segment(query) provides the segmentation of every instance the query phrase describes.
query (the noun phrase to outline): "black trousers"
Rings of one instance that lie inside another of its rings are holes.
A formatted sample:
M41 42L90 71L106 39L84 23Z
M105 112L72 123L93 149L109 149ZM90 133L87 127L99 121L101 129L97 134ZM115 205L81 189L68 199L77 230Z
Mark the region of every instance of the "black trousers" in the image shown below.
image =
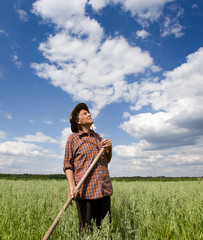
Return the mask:
M96 220L96 223L98 227L102 224L101 223L102 220L106 215L108 212L110 216L111 215L110 211L110 196L92 200L86 199L76 199L76 204L78 212L79 222L79 227L80 233L85 227L89 227L91 230L91 226L92 220ZM111 220L111 216L110 217L110 222Z

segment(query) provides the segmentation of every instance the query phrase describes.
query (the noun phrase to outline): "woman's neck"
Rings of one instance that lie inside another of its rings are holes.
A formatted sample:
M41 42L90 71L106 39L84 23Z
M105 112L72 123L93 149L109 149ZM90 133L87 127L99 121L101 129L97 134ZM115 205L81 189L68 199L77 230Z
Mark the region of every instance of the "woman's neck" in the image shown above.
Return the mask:
M88 134L90 134L90 127L92 126L87 125L83 125L83 126L80 125L79 129Z

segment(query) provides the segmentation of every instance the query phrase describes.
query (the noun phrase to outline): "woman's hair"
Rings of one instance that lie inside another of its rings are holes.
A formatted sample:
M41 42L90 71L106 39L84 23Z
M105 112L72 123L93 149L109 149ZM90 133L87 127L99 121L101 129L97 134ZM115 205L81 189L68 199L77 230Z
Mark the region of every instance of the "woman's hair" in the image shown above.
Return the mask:
M76 122L78 125L78 130L82 130L80 126L77 122L79 121L80 115L80 111L82 110L79 110L76 115L76 119L75 117Z
M80 115L80 111L78 111L76 115L76 120L79 120L80 116L79 113Z

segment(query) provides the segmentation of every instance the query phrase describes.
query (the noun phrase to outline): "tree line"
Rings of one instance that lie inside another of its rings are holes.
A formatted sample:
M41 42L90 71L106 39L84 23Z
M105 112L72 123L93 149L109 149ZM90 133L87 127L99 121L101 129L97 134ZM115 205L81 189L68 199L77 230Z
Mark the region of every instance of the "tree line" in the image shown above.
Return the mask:
M138 181L163 181L161 182L168 181L201 181L203 178L203 176L199 177L171 177L159 176L155 177L149 176L148 177L136 176L128 177L124 176L122 177L112 177L111 179L115 181L123 181L127 182ZM66 179L66 178L65 174L26 174L28 173L22 174L6 174L0 173L0 179L17 180L38 180L36 179L45 180L62 180Z

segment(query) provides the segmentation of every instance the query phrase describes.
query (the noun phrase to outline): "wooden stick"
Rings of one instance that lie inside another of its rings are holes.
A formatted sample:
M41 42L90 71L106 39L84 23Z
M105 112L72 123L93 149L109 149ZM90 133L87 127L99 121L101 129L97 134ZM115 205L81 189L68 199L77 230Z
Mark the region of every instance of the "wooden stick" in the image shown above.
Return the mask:
M72 201L72 197L70 196L66 202L63 207L58 214L56 218L47 232L44 237L43 240L47 240L50 236L55 228L57 224L61 218L63 214L64 213L71 202ZM74 191L74 196L84 182L87 177L100 158L103 153L105 149L105 148L102 147L100 151L97 155L93 161L90 165L88 169L76 187Z

